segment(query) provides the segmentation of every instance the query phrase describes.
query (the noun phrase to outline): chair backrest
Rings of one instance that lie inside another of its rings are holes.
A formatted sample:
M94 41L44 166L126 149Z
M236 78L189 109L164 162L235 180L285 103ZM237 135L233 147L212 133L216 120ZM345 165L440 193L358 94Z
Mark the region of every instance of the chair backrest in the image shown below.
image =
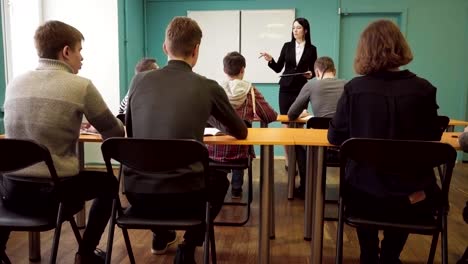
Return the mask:
M445 116L438 116L437 119L437 124L440 130L439 130L441 134L440 135L446 130L448 126L450 121L449 117Z
M444 165L444 172L441 177L443 199L448 202L448 192L457 153L451 145L438 142L377 139L351 138L344 142L340 147L341 161L340 182L345 183L345 171L348 160L371 167L394 173L402 173L422 169L432 169L437 166ZM344 184L340 184L341 189Z
M126 138L109 138L103 142L101 148L108 172L112 171L111 158L130 168L147 173L152 173L165 172L188 166L193 163L202 162L205 173L208 168L208 151L205 145L195 140L187 139L148 139Z
M327 129L329 128L329 124L332 118L326 117L311 117L307 122L306 128L319 129Z
M57 174L49 151L46 147L32 140L14 139L0 139L0 174L16 171L30 166L40 162L44 162L48 168L52 179L52 184L57 184L58 180Z

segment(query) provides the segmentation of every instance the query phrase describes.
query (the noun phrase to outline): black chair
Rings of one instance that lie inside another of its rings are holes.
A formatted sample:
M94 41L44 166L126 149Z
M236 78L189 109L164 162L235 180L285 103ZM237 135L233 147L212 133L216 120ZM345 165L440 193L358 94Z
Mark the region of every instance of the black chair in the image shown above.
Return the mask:
M345 140L340 149L341 160L340 183L339 214L337 244L336 263L342 263L343 235L344 222L353 227L370 227L378 229L397 229L417 234L432 235L433 237L429 255L428 263L433 263L434 256L440 232L442 239L441 247L442 263L448 263L447 217L449 207L448 200L449 188L456 157L456 151L452 146L438 142L371 139L356 139ZM349 160L383 171L389 171L396 174L403 173L408 181L414 174L408 172L422 168L434 168L443 165L443 173L439 175L441 186L441 200L435 209L437 213L416 219L408 219L408 221L395 222L389 221L377 221L350 214L346 209L347 200L353 198L346 195L347 185L345 178L345 171L346 165Z
M245 218L239 222L229 221L215 221L214 224L218 226L241 226L245 225L248 221L250 217L251 208L251 204L253 199L253 181L252 176L253 178L252 167L252 159L250 156L248 159L244 160L229 162L230 163L222 162L210 161L209 164L210 168L218 169L223 170L232 170L234 169L239 170L243 170L248 169L248 191L247 202L241 202L243 201L235 202L232 201L228 202L224 202L223 205L238 206L244 206L247 208L246 211Z
M437 125L439 126L441 135L445 132L449 124L450 120L450 118L446 116L438 116L437 119Z
M138 171L142 171L146 173L162 173L160 175L167 171L185 167L196 162L201 162L203 165L203 178L205 186L207 186L208 156L208 152L205 146L200 142L193 140L168 140L146 139L124 138L112 138L105 140L101 147L104 159L108 173L114 175L111 163L111 159L121 163L121 165ZM115 223L121 228L127 248L129 258L131 263L136 263L132 250L128 234L127 229L144 229L163 228L181 230L186 230L192 227L204 224L206 226L204 246L204 263L209 263L209 247L211 241L211 252L212 262L216 264L216 254L213 224L210 218L210 201L207 199L203 209L206 213L202 220L191 215L184 218L169 218L163 215L159 216L154 216L142 215L134 211L131 206L124 211L121 206L119 197L115 198L113 203L113 207L109 229L106 263L110 263L111 259ZM138 190L130 190L127 188L126 192L138 193ZM121 177L119 173L118 179L120 184ZM183 195L184 191L177 193Z
M232 201L228 202L224 202L223 205L234 206L243 206L247 207L245 217L243 220L237 222L233 221L215 221L213 225L222 226L241 226L245 225L248 221L250 217L251 208L251 204L253 200L253 182L252 161L252 157L250 154L247 159L237 160L239 161L223 162L219 162L211 160L209 162L210 169L211 168L230 171L234 169L239 170L243 170L247 169L248 171L247 175L248 179L248 189L247 202L241 202L243 201L235 202ZM253 126L249 121L245 120L244 121L249 129ZM248 153L253 153L253 146L249 146Z
M0 176L4 180L16 180L33 185L37 184L41 186L47 185L51 185L54 193L60 193L60 183L50 154L47 148L44 146L29 140L9 139L2 139L0 142ZM24 200L25 207L11 209L2 198L0 201L0 227L14 231L42 232L55 229L50 258L50 263L56 263L58 249L62 223L65 221L69 221L77 241L79 244L81 241L81 237L73 215L82 209L82 205L68 206L61 200L59 194L54 201L59 202L54 206L43 206L48 210L42 210L42 206L33 208L29 208L26 200ZM50 174L50 178L42 178L24 177L5 175L7 173L19 170L40 162L45 162ZM3 251L0 255L0 262L7 263L11 263L4 251ZM26 199L33 203L34 196L31 196ZM41 259L36 259L32 261L38 261Z
M323 170L323 174L322 176L325 180L327 170L325 169L328 167L340 167L339 151L339 147L325 147L324 149ZM311 117L307 122L306 127L309 129L329 129L329 124L332 118L326 117ZM335 188L325 188L325 190L329 192L328 196L325 200L325 204L330 204L334 205L333 209L337 210L338 200L338 190L335 186ZM337 221L338 219L337 215L335 210L334 216L325 215L324 219L328 221Z

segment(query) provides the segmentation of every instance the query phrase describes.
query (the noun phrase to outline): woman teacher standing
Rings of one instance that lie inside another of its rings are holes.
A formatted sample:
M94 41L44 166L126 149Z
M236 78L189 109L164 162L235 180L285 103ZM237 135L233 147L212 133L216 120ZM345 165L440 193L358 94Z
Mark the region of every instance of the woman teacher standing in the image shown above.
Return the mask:
M280 114L285 115L295 100L307 80L315 76L313 69L314 64L317 57L317 51L315 46L311 43L309 22L304 18L296 18L293 24L291 37L291 41L284 44L277 62L274 60L271 55L265 52L260 53L268 63L269 67L278 73L284 68L283 74L304 73L302 75L286 76L281 77L280 81L279 102ZM287 151L286 153L286 163L287 161Z

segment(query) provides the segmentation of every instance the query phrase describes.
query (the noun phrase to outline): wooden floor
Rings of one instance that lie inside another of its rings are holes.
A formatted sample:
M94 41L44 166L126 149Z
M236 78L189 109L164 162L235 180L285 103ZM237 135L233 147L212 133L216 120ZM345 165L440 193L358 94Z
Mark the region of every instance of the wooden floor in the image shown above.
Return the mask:
M275 160L276 239L271 241L271 263L310 263L310 242L303 240L303 211L304 201L298 200L288 201L286 191L287 180L283 160ZM250 221L244 227L215 227L218 263L257 263L258 225L258 161L254 162L254 199ZM449 216L449 263L455 263L465 250L468 245L468 224L464 223L461 214L465 203L468 199L468 164L458 164L454 172L450 196L451 210ZM154 256L150 251L152 235L150 231L130 230L130 236L137 263L173 263L176 245L171 246L166 255ZM411 234L401 257L403 263L425 263L427 258L430 244L430 237ZM13 232L7 246L7 252L13 263L29 263L28 256L28 233ZM69 226L67 222L63 226L59 249L58 263L73 263L77 245ZM344 238L344 263L359 263L359 247L354 229L346 226ZM335 251L336 222L326 222L324 229L323 263L334 263ZM112 263L129 263L120 229L117 228L115 234ZM42 233L41 241L43 258L41 263L48 263L52 238L52 231ZM238 217L243 214L241 210L225 207L219 218ZM329 182L333 183L337 178L337 171L332 168L329 172ZM197 263L202 263L202 249L198 248L196 253ZM101 240L100 249L106 249L107 231ZM436 263L440 263L440 246L436 256ZM179 242L184 234L178 231ZM230 199L229 194L226 199Z

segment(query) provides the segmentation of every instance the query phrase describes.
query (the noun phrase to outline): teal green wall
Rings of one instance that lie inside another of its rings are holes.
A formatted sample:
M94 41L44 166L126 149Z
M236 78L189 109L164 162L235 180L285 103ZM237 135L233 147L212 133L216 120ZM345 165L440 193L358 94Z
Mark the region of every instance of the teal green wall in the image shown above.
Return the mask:
M134 66L140 59L146 55L145 35L146 26L144 12L145 14L145 0L119 0L118 3L119 43L119 54L120 76L120 94L122 99L125 95L134 73Z

